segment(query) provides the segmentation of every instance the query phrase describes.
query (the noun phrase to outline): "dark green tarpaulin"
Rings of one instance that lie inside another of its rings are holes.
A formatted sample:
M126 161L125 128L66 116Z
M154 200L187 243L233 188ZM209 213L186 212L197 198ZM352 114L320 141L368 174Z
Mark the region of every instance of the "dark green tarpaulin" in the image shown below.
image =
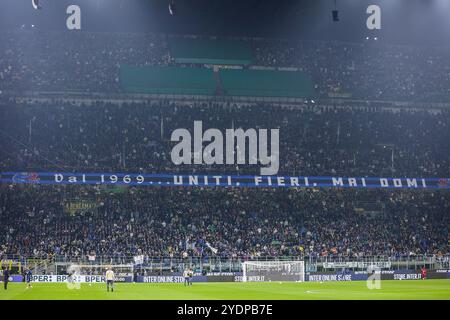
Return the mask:
M123 92L136 93L177 94L200 95L213 95L217 92L216 87L219 83L214 77L214 73L211 69L190 67L191 68L175 67L129 66L122 66L120 72L120 81ZM314 96L314 89L311 81L308 75L302 72L290 71L260 70L246 70L222 69L219 73L222 94L232 96L281 97L287 97L308 98Z
M212 70L204 68L161 67L147 66L122 66L120 70L120 81L122 90L126 92L139 93L177 94L209 95L213 95L215 90L215 80Z
M223 40L201 39L170 39L169 42L170 53L177 63L190 63L211 64L234 65L247 65L252 63L252 51L249 43L247 42L235 40Z
M220 77L225 95L242 96L254 96L277 97L314 97L314 90L312 82L310 78L306 73L294 71L257 70L241 70L225 69L220 71Z

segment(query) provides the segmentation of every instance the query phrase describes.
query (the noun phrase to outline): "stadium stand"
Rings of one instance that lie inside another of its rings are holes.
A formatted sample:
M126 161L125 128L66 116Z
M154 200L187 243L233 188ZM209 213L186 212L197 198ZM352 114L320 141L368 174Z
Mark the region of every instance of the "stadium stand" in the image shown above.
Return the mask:
M0 240L2 253L40 257L49 255L84 256L91 252L105 256L122 257L139 254L150 256L215 256L205 246L206 241L218 248L218 256L247 258L262 256L351 256L380 255L392 257L412 256L422 254L448 255L448 204L445 191L414 191L314 189L176 188L126 188L114 191L99 187L20 185L2 185L0 195L0 214L5 222L1 225ZM181 104L166 101L150 104L131 104L113 105L98 102L91 106L76 106L60 102L56 105L34 104L2 105L0 110L3 121L1 142L4 147L0 160L2 170L117 170L133 172L195 172L199 167L176 167L170 162L168 134L175 128L188 128L196 118L204 121L213 127L226 128L232 123L237 127L280 127L282 131L281 172L289 174L332 174L416 176L432 176L447 175L449 166L449 111L375 110L318 106L293 107L222 105L217 103ZM202 167L205 172L252 173L255 169L248 167ZM92 204L85 209L70 211L81 201ZM361 203L371 204L366 212L361 212ZM386 149L387 143L396 153L392 164L392 149ZM376 213L373 207L384 208Z
M141 254L151 257L182 257L185 252L194 257L252 258L256 257L350 257L379 256L398 258L424 254L441 256L448 253L449 204L446 200L446 192L393 191L381 190L360 191L350 190L305 190L200 188L129 188L125 192L113 193L96 187L87 188L76 186L27 186L11 185L1 187L0 200L1 215L4 222L0 227L1 252L5 254L37 257L60 256L85 257L92 252L99 256L110 257L128 257ZM384 212L374 215L355 212L354 205L359 200L383 202L386 207ZM96 204L95 208L71 214L64 209L66 203L88 198ZM207 249L206 241L219 250L217 255Z
M159 35L75 33L69 39L62 33L42 34L23 31L12 33L0 32L0 118L2 122L0 130L0 167L3 171L64 170L142 172L198 172L238 174L255 174L260 167L227 165L215 166L175 166L170 159L170 133L177 128L191 128L195 119L212 128L280 128L280 175L312 175L448 177L450 165L450 109L431 107L431 102L450 102L450 65L448 49L431 50L385 44L355 44L332 42L294 42L254 39L236 43L222 42L239 56L209 52L212 40L196 42L194 54L183 51L191 39L171 40ZM145 188L104 189L99 187L1 184L0 189L0 255L45 256L85 256L93 252L99 255L124 257L139 254L150 256L215 256L206 246L207 241L218 248L218 257L351 256L381 255L395 258L423 254L442 256L449 253L449 205L447 191L433 191L311 189ZM336 97L423 102L422 108L371 107L364 102L334 105L329 103L287 105L207 100L202 102L149 99L140 102L95 98L74 102L63 99L69 91L80 93L103 93L111 96L122 93L153 93L214 95L220 93L230 96L238 95L329 98ZM201 65L216 62L248 65L242 70L220 70L219 75L223 91L217 89L217 73ZM18 98L33 91L59 93L59 97L48 102L38 96L30 100ZM252 70L247 63L276 70ZM88 204L84 210L75 210L80 200ZM281 67L293 68L297 71L279 71ZM384 50L373 50L375 45Z
M217 128L223 130L229 128L280 128L280 167L279 174L320 176L331 175L357 176L444 177L448 174L450 154L450 112L446 109L436 110L348 108L312 105L283 107L260 103L243 106L236 104L213 102L196 103L165 100L148 103L122 103L118 105L106 102L78 106L58 101L52 104L42 103L10 103L0 106L0 116L4 122L1 133L3 151L0 157L0 166L6 170L39 170L59 167L68 170L109 170L152 173L169 172L199 172L199 167L195 165L185 165L175 166L170 159L170 153L175 143L170 141L171 132L178 128L192 129L195 120L203 121L205 128ZM256 174L260 167L253 165L239 166L225 165L201 166L201 171L215 173L219 172L231 174Z
M252 47L252 65L277 68L289 67L305 73L312 79L315 90L319 98L342 97L369 100L431 102L448 102L450 95L450 56L448 48L422 48L381 43L357 43L250 39L242 40ZM178 64L172 54L168 44L167 36L135 34L82 33L66 37L63 32L53 32L50 37L32 31L0 32L0 77L3 92L38 90L51 91L104 92L115 93L120 92L120 67L124 65L141 66L166 66L170 65L202 67L202 64ZM189 43L192 39L178 40Z

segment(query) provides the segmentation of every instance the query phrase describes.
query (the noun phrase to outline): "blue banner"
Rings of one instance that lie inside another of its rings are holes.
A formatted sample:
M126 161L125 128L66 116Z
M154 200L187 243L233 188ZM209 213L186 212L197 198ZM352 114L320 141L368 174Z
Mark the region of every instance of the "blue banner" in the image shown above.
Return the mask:
M116 173L80 173L58 172L5 172L0 174L0 183L31 184L70 185L96 185L100 184L109 185L154 186L164 186L171 187L182 186L215 187L261 187L270 188L274 187L291 188L316 188L323 187L346 188L385 188L408 189L450 189L450 178L408 178L376 177L302 176L240 176L219 174L215 175L207 175L197 174L193 175L183 174L138 174Z
M180 275L173 275L159 276L153 275L155 276L137 276L136 282L151 283L183 283L184 281L184 277ZM205 276L194 276L191 278L191 282L207 282L207 277Z

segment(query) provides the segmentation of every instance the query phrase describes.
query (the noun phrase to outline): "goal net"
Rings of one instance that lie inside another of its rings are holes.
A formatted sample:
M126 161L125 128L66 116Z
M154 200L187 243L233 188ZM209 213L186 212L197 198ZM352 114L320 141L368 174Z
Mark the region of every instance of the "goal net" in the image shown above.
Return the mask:
M304 261L247 261L243 263L243 282L253 282L260 281L258 282L271 281L292 281L303 282L305 278L305 274Z
M116 276L133 276L134 266L133 264L61 264L57 265L57 266L57 274L81 276L103 276L108 269L108 268L112 268Z

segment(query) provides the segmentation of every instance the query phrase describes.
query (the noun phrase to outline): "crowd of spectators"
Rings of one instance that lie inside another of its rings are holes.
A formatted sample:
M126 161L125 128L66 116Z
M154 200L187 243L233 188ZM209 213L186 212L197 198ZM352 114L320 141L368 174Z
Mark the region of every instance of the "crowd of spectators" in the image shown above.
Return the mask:
M278 67L296 67L310 74L314 80L320 96L341 95L349 95L354 98L376 100L431 101L448 101L450 94L450 48L428 48L393 45L371 41L360 43L354 43L305 41L259 40L253 42L255 58L255 64Z
M0 164L4 170L46 170L91 171L147 173L194 173L259 174L261 165L174 165L171 159L171 152L176 143L171 141L171 134L176 128L187 128L193 136L194 121L199 120L203 122L203 130L214 128L222 130L234 128L251 129L280 129L280 168L278 173L284 175L333 176L448 177L450 165L450 112L446 110L405 110L354 108L344 108L325 106L284 107L258 104L252 106L212 103L176 103L169 101L115 105L101 102L90 106L75 106L61 102L51 106L45 103L0 105L0 116L2 123L0 134L2 149Z
M111 191L101 187L57 186L0 184L0 253L40 257L48 255L83 256L92 254L108 256L197 256L214 255L222 257L293 256L357 256L370 255L403 256L449 253L449 204L447 191L357 190L320 189L172 188L140 187ZM204 129L280 129L280 175L329 176L422 177L449 177L450 161L450 112L445 109L429 109L349 107L312 104L283 106L258 103L247 105L219 102L178 102L166 100L143 102L98 102L88 105L60 101L25 103L9 101L0 103L0 171L52 171L156 173L199 173L260 174L260 165L174 165L169 157L175 143L169 140L174 129L183 128L193 131L194 120L202 121ZM279 40L251 40L255 65L298 68L311 74L320 95L347 94L365 99L443 101L450 96L450 56L447 49L399 47L382 44L352 44L321 42L287 42ZM173 64L165 37L157 35L23 32L0 33L0 99L3 91L53 90L113 93L120 92L119 69L124 64L165 66ZM89 201L94 207L80 212L68 212L67 205L78 201ZM362 202L378 209L371 213L357 210Z
M1 252L9 254L42 257L53 255L73 257L85 257L89 255L118 258L138 255L174 257L190 256L195 257L215 256L227 258L242 258L296 256L317 257L321 256L346 257L379 256L400 257L427 254L443 255L449 253L449 202L445 191L417 191L297 189L196 188L190 187L168 188L130 188L114 192L97 187L61 186L33 186L3 185L0 194L0 214L2 221L0 228ZM82 199L95 202L95 208L70 214L66 210L66 204ZM379 209L366 212L355 210L368 201L379 204ZM217 249L214 253L209 247Z
M14 33L0 33L0 90L7 91L62 91L105 92L112 93L120 91L119 78L120 65L142 65L163 66L168 65L170 59L167 44L162 36L142 34L80 33L48 32L44 33L23 31Z
M253 51L253 65L268 67L292 67L305 71L311 76L320 97L327 97L335 95L348 96L359 99L382 100L429 101L447 102L450 95L450 48L397 46L379 42L353 43L253 39L248 41ZM76 33L58 32L18 31L16 32L0 32L0 91L19 91L32 90L55 91L109 92L114 93L120 92L119 76L120 65L137 65L166 66L176 64L172 58L167 40L168 36L145 34Z
M24 186L2 184L0 192L0 244L4 253L38 256L52 255L84 256L92 252L104 256L127 256L141 254L149 256L215 255L205 243L218 249L217 255L223 257L288 256L333 256L447 254L449 249L449 204L446 190L436 191L339 190L333 189L158 188L152 187L126 188L113 193L100 187L60 186ZM2 120L0 160L2 171L22 170L114 172L216 172L223 170L229 174L256 173L254 166L175 166L170 159L170 133L177 128L192 128L193 120L202 120L204 128L280 128L280 174L309 175L447 177L449 172L450 146L449 111L379 110L317 106L301 107L221 105L217 103L191 104L159 101L147 104L131 104L113 105L101 102L91 106L77 106L62 102L56 105L34 104L2 105L0 111ZM95 204L93 208L72 214L66 209L69 203L85 200ZM357 211L361 203L370 203L378 209L372 214Z

